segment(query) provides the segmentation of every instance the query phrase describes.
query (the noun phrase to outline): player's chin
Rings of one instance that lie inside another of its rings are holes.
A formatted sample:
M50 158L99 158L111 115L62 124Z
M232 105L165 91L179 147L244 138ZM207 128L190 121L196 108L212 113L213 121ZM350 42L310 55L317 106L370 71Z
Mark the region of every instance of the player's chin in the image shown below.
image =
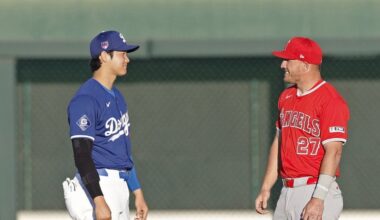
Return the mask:
M283 76L283 81L287 83L288 83L292 80L291 79L288 73L285 73L284 78Z
M284 76L283 81L287 83L294 83L294 81L290 75L289 72L285 72Z
M118 72L119 77L120 76L123 76L127 74L127 69L125 69Z
M286 83L293 83L292 80L286 77L284 77L283 81Z

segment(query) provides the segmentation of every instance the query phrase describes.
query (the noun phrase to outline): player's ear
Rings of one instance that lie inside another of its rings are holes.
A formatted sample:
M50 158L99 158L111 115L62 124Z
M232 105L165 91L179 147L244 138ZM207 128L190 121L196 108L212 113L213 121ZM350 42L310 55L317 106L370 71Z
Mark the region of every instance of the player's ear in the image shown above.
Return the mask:
M110 60L111 59L110 54L106 53L108 52L102 51L100 55L99 56L99 61L100 59L101 63L104 63Z
M310 70L311 66L309 63L305 62L303 64L305 72L308 72Z

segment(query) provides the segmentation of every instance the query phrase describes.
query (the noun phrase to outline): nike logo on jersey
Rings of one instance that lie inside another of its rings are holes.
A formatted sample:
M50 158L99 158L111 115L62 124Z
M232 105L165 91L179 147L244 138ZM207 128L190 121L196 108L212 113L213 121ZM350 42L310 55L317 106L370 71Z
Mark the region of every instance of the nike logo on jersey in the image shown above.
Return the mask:
M107 102L106 104L107 108L110 106L111 102Z
M292 95L288 95L284 98L287 99L292 97Z

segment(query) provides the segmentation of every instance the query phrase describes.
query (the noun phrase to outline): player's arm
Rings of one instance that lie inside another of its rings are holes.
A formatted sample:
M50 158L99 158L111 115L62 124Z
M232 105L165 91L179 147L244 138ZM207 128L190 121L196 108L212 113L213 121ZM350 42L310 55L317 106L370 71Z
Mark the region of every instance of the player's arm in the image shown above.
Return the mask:
M143 192L141 188L138 189L134 191L133 192L135 196L136 217L137 220L145 220L147 219L148 211L148 207L146 202L144 198Z
M141 186L137 177L136 171L135 167L133 167L129 174L129 178L127 179L127 183L129 188L133 193L135 197L136 217L137 220L145 220L147 217L148 211L148 207L146 202L144 198L143 192L141 188Z
M85 187L94 201L95 207L95 211L97 219L111 219L111 213L110 209L106 203L101 190L99 183L100 179L91 156L92 149L93 145L93 140L86 138L72 138L72 144L74 153L74 157L75 165L77 168Z
M99 183L100 179L92 159L91 153L93 145L93 141L87 138L75 138L71 140L73 148L75 165L81 177L82 181L87 189L90 195L93 199L98 196L103 196Z
M331 141L333 142L329 142L324 145L325 153L325 154L321 163L319 178L316 188L313 194L313 199L317 199L321 201L323 201L327 195L329 189L331 184L335 181L335 176L340 163L343 147L343 143L338 141Z
M324 145L325 150L325 154L321 165L320 174L323 174L331 176L335 176L337 170L339 166L342 154L343 147L343 143L341 142L333 141L335 142L329 142Z
M265 214L269 212L266 210L267 206L267 202L270 196L270 192L278 177L278 162L279 136L279 132L277 131L274 139L270 149L266 171L260 192L256 199L255 204L256 211L261 214Z

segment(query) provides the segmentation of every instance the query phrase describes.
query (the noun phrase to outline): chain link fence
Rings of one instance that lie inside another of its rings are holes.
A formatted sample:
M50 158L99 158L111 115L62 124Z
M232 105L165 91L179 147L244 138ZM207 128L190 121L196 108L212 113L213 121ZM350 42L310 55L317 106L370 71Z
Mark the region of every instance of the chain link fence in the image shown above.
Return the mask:
M277 97L284 88L283 74L279 67L281 60L265 57L222 57L218 58L167 58L133 59L129 66L127 76L119 79L116 84L125 96L129 106L133 151L137 169L149 206L153 210L194 209L252 209L266 165L268 149L275 131L274 123L276 116ZM18 210L65 209L61 182L67 177L72 177L75 171L66 115L66 108L70 99L81 83L91 76L86 59L21 59L17 61L18 157ZM380 57L326 57L322 70L325 79L335 85L346 99L351 109L350 134L349 141L345 147L342 163L342 176L339 181L344 194L345 208L380 208L377 183L380 179L373 172L379 167L380 139L376 128L380 94ZM279 193L280 184L276 184L271 203L272 209Z

